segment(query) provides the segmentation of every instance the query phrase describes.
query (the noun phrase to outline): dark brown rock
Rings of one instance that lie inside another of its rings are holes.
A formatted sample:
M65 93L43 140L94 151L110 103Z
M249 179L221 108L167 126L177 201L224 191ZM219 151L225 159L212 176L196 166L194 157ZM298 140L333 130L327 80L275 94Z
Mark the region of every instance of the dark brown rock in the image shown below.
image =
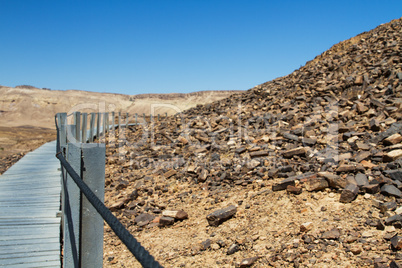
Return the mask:
M253 158L268 156L269 155L268 151L255 151L257 152L252 152L250 153L250 157Z
M159 226L162 226L160 227L164 226L173 225L175 220L174 218L165 216L162 216L159 220Z
M402 249L402 237L400 236L396 236L392 237L390 241L391 241L391 245L394 249L398 250Z
M136 217L135 216L135 221L138 225L143 224L147 224L156 218L155 217L155 216L151 214L145 213L143 213L141 214Z
M215 227L220 225L220 224L234 216L236 214L237 210L236 206L232 205L222 209L217 210L206 216L208 222L210 226L214 226Z
M295 186L295 182L296 178L294 177L289 178L285 179L280 182L273 185L272 186L272 191L278 191L285 190L289 185L294 186Z
M319 177L315 178L311 178L304 182L304 185L307 191L317 191L322 190L329 187L329 185L326 179Z
M296 147L298 148L291 149L284 152L283 151L283 156L287 158L290 158L296 155L305 155L305 154L307 150L305 147Z
M328 172L319 172L317 175L324 178L328 181L330 187L338 189L340 188L341 189L345 188L348 183L346 179L338 175Z
M353 201L356 197L358 193L359 189L357 185L353 184L348 184L342 192L340 198L340 202L345 203L349 203Z
M287 193L289 193L293 194L298 195L302 193L302 188L293 186L294 185L288 185L286 188Z

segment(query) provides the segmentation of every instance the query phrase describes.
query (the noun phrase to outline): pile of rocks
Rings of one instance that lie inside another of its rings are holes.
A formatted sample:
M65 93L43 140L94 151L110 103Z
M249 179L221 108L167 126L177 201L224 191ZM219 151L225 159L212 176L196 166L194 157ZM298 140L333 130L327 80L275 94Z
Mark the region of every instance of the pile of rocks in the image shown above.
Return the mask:
M394 254L402 248L402 238L398 235L402 226L402 99L402 20L398 19L336 45L291 74L260 85L242 94L234 95L225 100L193 108L162 121L157 121L133 127L115 137L108 137L107 166L107 204L128 225L139 231L157 226L164 227L183 223L192 217L191 212L179 212L179 208L168 208L178 200L195 200L202 193L212 207L220 210L206 213L202 218L212 226L216 226L240 213L227 202L235 200L238 208L250 209L250 205L242 201L259 200L259 206L264 206L264 201L272 203L280 194L297 203L318 193L336 198L341 205L362 201L371 214L366 220L364 227L386 232L380 240L388 245L386 254L389 258L366 261L358 265L374 264L378 266L386 265L391 259L396 266L399 257ZM297 244L303 243L307 245L319 239L330 241L325 247L353 244L346 251L358 256L363 251L370 251L369 246L354 246L354 242L361 239L337 226L309 236L311 222L302 222L297 227ZM276 253L266 260L268 264L301 263L300 254ZM242 267L262 260L253 256L237 263ZM310 265L315 265L315 261L306 261ZM227 218L224 209L231 212ZM171 215L182 214L178 219ZM222 221L218 216L225 214ZM217 249L224 247L218 244Z

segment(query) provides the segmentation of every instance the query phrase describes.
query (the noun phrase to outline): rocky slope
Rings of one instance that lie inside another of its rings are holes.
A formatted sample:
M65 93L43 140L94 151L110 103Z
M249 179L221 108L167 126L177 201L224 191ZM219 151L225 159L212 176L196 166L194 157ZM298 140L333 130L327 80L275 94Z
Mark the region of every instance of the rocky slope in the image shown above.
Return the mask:
M260 85L248 91L217 102L192 108L168 120L144 124L107 138L107 158L106 203L140 241L165 267L368 267L401 267L402 231L402 105L402 20L398 19L334 46L291 74ZM139 266L106 226L104 266L133 267Z

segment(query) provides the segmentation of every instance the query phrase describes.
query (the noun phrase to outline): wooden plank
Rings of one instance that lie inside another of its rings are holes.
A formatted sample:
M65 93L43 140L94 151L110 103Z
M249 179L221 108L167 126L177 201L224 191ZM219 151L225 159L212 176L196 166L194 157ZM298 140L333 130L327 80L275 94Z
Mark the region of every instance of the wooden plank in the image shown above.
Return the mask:
M0 178L0 267L60 267L60 225L61 219L57 217L60 207L61 180L60 163L55 156L56 150L56 141L45 144L35 151L27 154L3 174Z

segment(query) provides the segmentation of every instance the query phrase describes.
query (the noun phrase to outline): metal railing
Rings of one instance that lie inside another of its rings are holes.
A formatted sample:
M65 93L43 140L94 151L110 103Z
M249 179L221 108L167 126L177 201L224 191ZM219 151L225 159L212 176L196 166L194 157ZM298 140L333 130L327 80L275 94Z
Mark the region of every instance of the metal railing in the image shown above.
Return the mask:
M162 267L141 245L103 203L104 197L105 173L105 143L93 143L95 137L99 138L111 129L115 131L116 127L120 132L122 118L120 112L117 118L117 126L115 122L115 116L113 112L111 122L108 113L91 113L89 130L87 130L88 115L84 113L73 112L74 124L67 124L67 113L60 113L56 115L55 120L57 131L57 150L56 157L60 160L62 173L62 208L63 258L63 267L103 267L103 220L107 223L143 267ZM128 114L126 114L125 128L128 126Z

